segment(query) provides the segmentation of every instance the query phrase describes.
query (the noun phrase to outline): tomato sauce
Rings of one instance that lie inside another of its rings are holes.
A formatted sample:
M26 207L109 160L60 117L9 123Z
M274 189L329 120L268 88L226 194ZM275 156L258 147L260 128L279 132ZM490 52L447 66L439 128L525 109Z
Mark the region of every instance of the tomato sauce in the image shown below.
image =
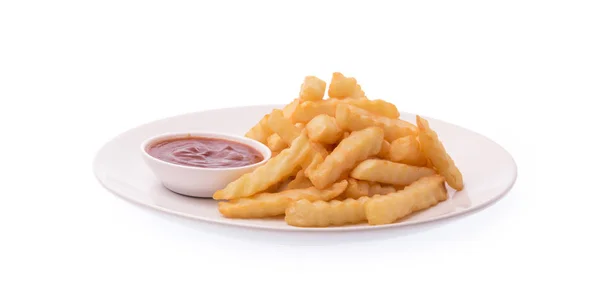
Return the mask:
M264 157L259 151L247 145L229 140L213 138L197 137L184 137L186 138L171 139L155 143L148 148L147 150L150 155L161 160L172 163L181 165L205 168L224 168L241 167L257 163L262 161Z

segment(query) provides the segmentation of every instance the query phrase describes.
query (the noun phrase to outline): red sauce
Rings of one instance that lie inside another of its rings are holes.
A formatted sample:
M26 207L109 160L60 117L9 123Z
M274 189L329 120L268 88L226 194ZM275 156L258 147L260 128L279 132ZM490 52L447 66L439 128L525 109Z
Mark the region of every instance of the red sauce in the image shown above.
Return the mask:
M240 167L258 163L264 159L263 155L257 150L247 145L228 140L220 139L197 137L187 137L185 138L171 139L153 144L147 150L150 155L164 161L176 164L196 167L209 168L225 168Z

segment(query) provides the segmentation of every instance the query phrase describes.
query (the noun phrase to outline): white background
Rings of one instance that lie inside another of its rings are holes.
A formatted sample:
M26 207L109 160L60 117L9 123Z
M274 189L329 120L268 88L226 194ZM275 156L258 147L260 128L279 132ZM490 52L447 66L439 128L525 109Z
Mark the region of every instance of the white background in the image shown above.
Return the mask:
M184 289L228 289L254 286L267 289L355 289L465 289L561 286L571 289L598 288L598 200L596 131L591 125L598 124L597 109L591 101L600 97L600 9L598 1L260 1L0 1L0 124L1 128L0 259L0 289ZM369 96L391 100L402 110L442 119L484 134L505 147L517 161L520 173L514 189L496 204L475 214L432 225L394 231L339 235L291 235L219 227L162 214L127 203L102 188L91 171L95 152L114 136L137 125L172 115L220 107L285 102L296 96L303 77L312 74L328 79L335 70L357 78Z

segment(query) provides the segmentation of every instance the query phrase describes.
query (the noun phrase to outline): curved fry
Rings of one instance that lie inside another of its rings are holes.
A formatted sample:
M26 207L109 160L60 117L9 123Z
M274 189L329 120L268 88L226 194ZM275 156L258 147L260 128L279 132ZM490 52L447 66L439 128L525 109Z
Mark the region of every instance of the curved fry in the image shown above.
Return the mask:
M382 196L373 196L367 203L365 209L368 223L372 225L379 225L392 223L412 213L429 208L447 199L447 193L443 177L437 175L422 178L400 191Z
M366 221L365 205L369 199L368 197L362 197L357 200L353 199L347 199L343 201L335 200L329 202L321 201L312 202L304 199L293 203L285 210L285 221L290 225L300 227L314 227L339 226L347 224L354 224Z
M444 177L450 186L458 191L463 190L464 184L462 174L455 164L454 160L447 153L442 143L439 139L437 133L430 128L428 121L418 116L416 116L417 121L419 141L420 141L424 155L429 159L440 175L444 176Z
M288 190L277 193L263 193L247 198L242 198L230 201L218 203L219 212L226 217L231 218L257 218L277 216L284 214L286 209L292 202L303 199L310 201L316 201L320 200L327 201L333 199L344 191L347 186L347 182L343 181L333 185L329 188L324 190L319 190L313 187L301 189L296 189Z

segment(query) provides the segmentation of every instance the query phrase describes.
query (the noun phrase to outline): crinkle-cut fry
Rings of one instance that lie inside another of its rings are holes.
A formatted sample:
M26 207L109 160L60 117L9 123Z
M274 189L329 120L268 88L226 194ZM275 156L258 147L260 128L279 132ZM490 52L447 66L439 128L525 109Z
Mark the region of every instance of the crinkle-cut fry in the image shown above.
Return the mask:
M324 114L334 117L336 116L336 109L339 104L348 104L362 109L372 114L393 119L397 119L400 115L395 105L381 100L355 99L345 98L347 99L327 99L319 101L307 101L303 102L296 107L295 111L290 114L290 119L296 123L307 123L315 117L319 115Z
M302 131L298 128L289 120L285 118L280 110L274 110L270 115L268 120L268 124L274 133L280 136L286 143L290 144L300 135ZM301 164L302 168L307 169L310 164L324 160L327 155L328 155L328 151L320 144L311 142L309 155L307 159Z
M268 125L269 114L266 114L260 121L245 134L245 137L255 140L264 144L267 145L267 140L269 136L273 133L269 126Z
M270 159L263 165L257 168L253 171L242 176L236 180L228 184L225 188L214 193L213 198L217 200L227 200L251 196L266 189L294 173L295 169L306 160L311 150L311 143L306 134L303 134L294 140L290 147L282 151L275 157Z
M344 132L338 126L334 117L329 116L325 114L321 114L312 119L306 126L307 133L311 141L317 142L323 144L333 144L341 140Z
M353 178L348 178L348 186L342 196L346 198L350 198L357 199L364 196L384 195L390 193L398 191L394 186L390 185L383 185L379 183L375 182L370 182L361 180L357 180Z
M390 151L391 145L387 140L383 140L382 143L381 148L378 154L377 153L377 157L384 159L388 159L388 156Z
M278 152L284 150L289 145L284 141L281 138L278 134L271 134L267 139L267 145L272 152Z
M369 185L369 196L382 195L384 195L398 191L394 186L390 185L383 185L380 183L370 182Z
M297 189L308 188L313 186L309 179L305 175L304 170L299 170L294 179L289 182L285 187L284 190Z
M360 163L351 171L350 176L356 179L395 185L406 186L423 177L427 176L431 176L436 174L435 170L425 167L420 167L403 164L380 159L368 159Z
M335 116L336 108L340 101L336 99L328 99L320 101L306 101L299 104L295 111L291 115L291 121L296 122L307 123L315 117L319 115L324 114L331 116Z
M380 225L392 223L415 212L423 210L438 204L438 203L447 199L447 192L443 176L436 175L422 178L400 191L381 196L373 196L366 204L365 210L368 223L372 225Z
M297 98L292 101L292 102L285 106L282 110L283 115L286 119L290 119L294 111L296 111L296 110L300 103L301 102L300 99Z
M419 132L418 135L422 150L427 159L429 159L440 175L444 177L449 185L451 187L458 191L462 190L464 187L463 178L462 174L455 164L454 160L450 157L441 141L440 141L436 132L430 128L428 121L418 116L416 118Z
M394 162L402 163L410 165L419 166L427 166L427 159L421 150L421 147L418 140L417 141L417 136L410 135L394 140L390 145L389 151L386 157L384 158Z
M357 87L357 82L355 78L349 77L345 77L342 73L334 72L331 80L328 92L328 97L333 98L342 99L351 96L355 91Z
M368 127L376 126L381 128L384 130L385 138L387 141L391 142L399 138L410 135L416 135L417 131L416 126L403 120L389 118L373 114L367 111L352 105L344 104L338 104L335 117L338 124L342 129L352 131L361 130Z
M311 201L328 201L336 197L344 191L347 185L346 180L333 185L329 188L324 190L319 190L313 187L301 189L293 189L287 190L277 193L263 193L247 198L242 198L224 202L219 202L218 205L219 212L224 216L230 218L259 218L276 216L284 214L287 207L293 202L301 199Z
M397 119L401 116L397 108L394 104L378 99L374 100L364 99L366 98L358 99L352 99L348 98L342 100L342 102L362 109L371 113L377 115L393 119Z
M288 144L291 144L297 137L301 135L302 130L296 127L292 122L292 121L284 117L282 110L273 110L269 116L267 120L267 124L270 130L281 137L282 140Z
M306 174L314 185L318 188L325 188L332 184L344 174L353 168L355 164L377 154L380 150L383 137L383 129L376 127L371 127L363 130L352 132L348 137L341 141L331 154L326 157L323 162L314 168L306 171Z
M326 88L326 82L314 76L306 76L300 90L299 98L301 102L306 101L315 101L323 99Z
M365 196L369 196L369 191L370 187L368 183L369 182L357 180L353 178L349 178L348 181L348 185L345 191L342 196L345 198L352 198L356 199Z
M285 220L288 225L299 227L317 227L338 226L361 223L366 221L365 206L370 197L362 197L358 199L346 199L342 201L336 200L327 202L321 201L312 202L304 199L293 203L285 210Z
M349 95L347 99L367 99L367 98L364 91L363 91L361 86L358 84L357 84L353 92Z

